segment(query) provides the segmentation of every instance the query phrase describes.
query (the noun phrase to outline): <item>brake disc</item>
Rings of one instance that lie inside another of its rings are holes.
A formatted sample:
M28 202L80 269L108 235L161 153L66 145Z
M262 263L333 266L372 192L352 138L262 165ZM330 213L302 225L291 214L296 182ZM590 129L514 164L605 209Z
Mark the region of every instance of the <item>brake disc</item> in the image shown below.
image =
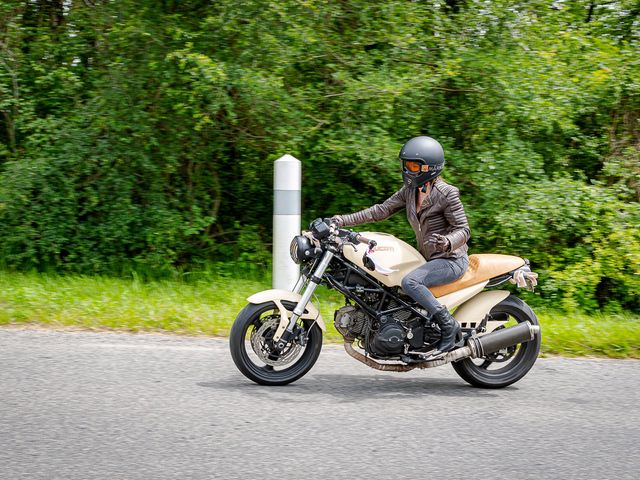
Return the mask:
M279 323L279 318L272 317L271 319L264 322L256 332L255 329L250 338L252 349L262 362L273 367L280 366L284 366L292 362L297 356L303 347L297 342L291 342L279 353L274 350L272 338Z

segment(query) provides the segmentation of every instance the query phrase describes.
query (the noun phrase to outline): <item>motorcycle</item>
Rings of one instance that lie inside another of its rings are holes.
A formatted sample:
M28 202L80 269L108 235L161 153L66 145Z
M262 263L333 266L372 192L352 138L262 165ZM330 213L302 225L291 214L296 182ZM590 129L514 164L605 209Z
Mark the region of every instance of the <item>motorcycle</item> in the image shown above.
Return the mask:
M251 296L234 321L230 335L230 350L235 365L250 380L263 385L284 385L298 380L312 368L319 356L326 327L318 308L310 301L317 287L323 285L342 293L346 304L334 312L334 326L344 339L344 348L350 356L374 369L399 372L435 367L450 363L459 376L474 387L501 388L520 380L534 365L540 349L541 339L539 322L531 308L522 300L508 291L493 288L510 281L531 290L537 283L537 274L531 271L528 260L516 256L492 254L470 255L467 272L456 281L429 289L440 302L450 310L462 328L454 349L446 353L437 352L436 346L441 337L440 329L425 310L401 290L403 276L426 262L423 256L409 244L389 234L340 229L326 220L316 219L309 229L294 237L290 246L291 258L303 268L300 277L292 291L277 289L262 291Z

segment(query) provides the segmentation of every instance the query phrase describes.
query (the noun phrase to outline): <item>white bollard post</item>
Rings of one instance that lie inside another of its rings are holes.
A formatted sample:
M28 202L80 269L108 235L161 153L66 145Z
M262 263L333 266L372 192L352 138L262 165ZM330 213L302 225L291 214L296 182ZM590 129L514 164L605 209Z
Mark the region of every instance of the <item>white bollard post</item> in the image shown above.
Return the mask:
M301 230L301 162L293 156L286 154L274 162L274 195L273 218L273 266L272 285L274 289L292 290L298 279L300 272L299 266L294 263L290 256L289 247L294 236L299 234Z

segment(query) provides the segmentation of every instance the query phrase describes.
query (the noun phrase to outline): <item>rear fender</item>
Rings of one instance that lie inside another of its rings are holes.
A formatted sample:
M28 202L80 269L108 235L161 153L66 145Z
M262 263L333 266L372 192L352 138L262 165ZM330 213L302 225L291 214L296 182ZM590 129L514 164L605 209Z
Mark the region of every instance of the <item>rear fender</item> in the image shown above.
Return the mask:
M509 296L511 292L505 291L494 290L490 291L485 291L478 294L465 302L455 311L454 316L456 320L460 323L463 328L476 328L493 307ZM482 334L491 332L501 325L506 321L488 321L486 327L486 331Z
M280 337L288 325L293 312L292 310L288 310L282 303L283 300L297 304L302 298L300 294L280 289L272 289L257 293L247 298L247 301L253 304L258 304L270 301L274 302L278 309L281 317L279 325L276 331L276 338ZM322 331L326 331L326 327L318 309L309 301L301 318L315 320Z

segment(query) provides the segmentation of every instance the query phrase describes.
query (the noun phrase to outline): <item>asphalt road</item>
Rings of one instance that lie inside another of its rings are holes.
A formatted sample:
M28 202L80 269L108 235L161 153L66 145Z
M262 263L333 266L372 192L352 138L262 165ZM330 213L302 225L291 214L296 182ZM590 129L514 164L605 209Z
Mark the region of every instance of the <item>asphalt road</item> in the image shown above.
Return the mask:
M374 371L349 358L339 346L325 346L317 364L306 377L287 387L260 387L248 381L234 368L225 340L168 336L85 333L0 329L0 479L7 479L249 479L270 478L403 479L464 478L485 479L640 479L640 361L541 359L525 378L509 388L496 391L471 388L458 378L450 366L399 374Z

